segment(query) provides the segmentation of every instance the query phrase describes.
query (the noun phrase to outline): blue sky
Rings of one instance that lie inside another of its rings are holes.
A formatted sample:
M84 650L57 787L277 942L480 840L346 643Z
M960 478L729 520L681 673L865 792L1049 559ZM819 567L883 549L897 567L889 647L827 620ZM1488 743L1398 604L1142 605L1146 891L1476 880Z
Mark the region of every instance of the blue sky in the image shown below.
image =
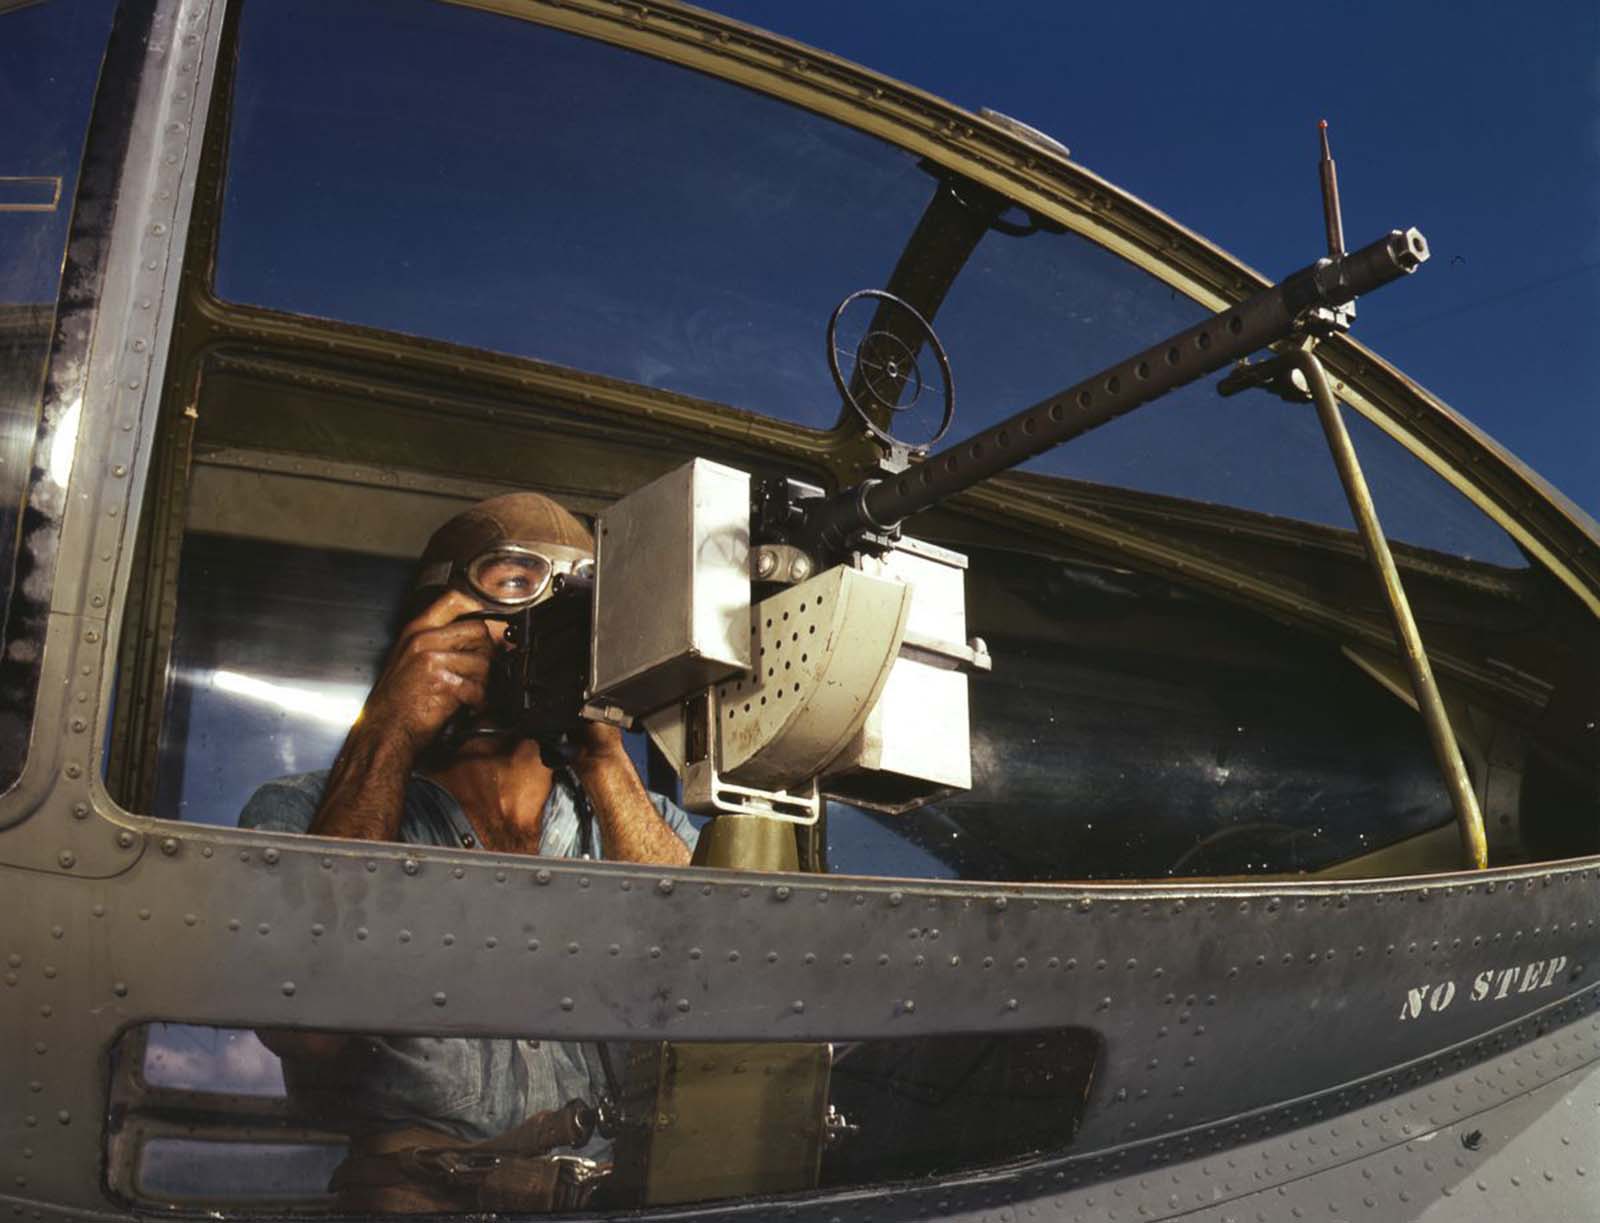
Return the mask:
M975 3L946 0L721 1L707 7L843 56L974 109L986 105L1042 129L1067 144L1077 161L1147 201L1275 279L1322 253L1314 123L1328 117L1339 167L1347 241L1353 248L1392 228L1416 225L1428 236L1436 258L1411 280L1364 301L1354 333L1514 451L1591 514L1600 514L1600 366L1594 356L1600 331L1600 5L1573 0L1512 5L1484 2L1147 4Z

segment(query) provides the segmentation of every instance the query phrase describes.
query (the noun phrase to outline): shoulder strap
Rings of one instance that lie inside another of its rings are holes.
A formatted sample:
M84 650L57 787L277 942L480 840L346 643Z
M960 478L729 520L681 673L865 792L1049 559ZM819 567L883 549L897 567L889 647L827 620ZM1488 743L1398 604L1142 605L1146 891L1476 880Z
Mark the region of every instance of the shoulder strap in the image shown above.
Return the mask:
M594 828L594 814L588 795L574 769L569 765L563 765L559 771L559 775L572 791L579 836L578 841L579 855L585 859L594 859L596 855Z

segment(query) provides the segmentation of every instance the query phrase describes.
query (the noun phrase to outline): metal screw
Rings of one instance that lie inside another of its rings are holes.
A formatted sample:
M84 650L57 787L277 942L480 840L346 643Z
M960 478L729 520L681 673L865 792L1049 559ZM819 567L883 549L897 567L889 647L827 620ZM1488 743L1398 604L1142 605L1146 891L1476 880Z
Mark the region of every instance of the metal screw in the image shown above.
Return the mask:
M763 548L757 551L755 570L757 578L770 578L776 571L778 563L777 555L771 550Z
M414 876L419 873L420 867L417 861L409 858L404 860L402 870L409 876Z
M58 855L58 863L64 869L70 869L76 864L76 856L71 850L63 849Z
M72 815L77 819L81 820L86 818L89 814L89 807L83 803L74 804Z
M794 559L791 568L791 577L793 581L798 582L802 581L808 577L811 571L811 563L808 557L799 556Z
M130 848L134 845L135 839L134 834L130 831L125 829L118 832L116 839L118 846L125 849Z
M178 852L179 844L175 838L171 837L165 837L160 844L161 852L168 856L173 856Z

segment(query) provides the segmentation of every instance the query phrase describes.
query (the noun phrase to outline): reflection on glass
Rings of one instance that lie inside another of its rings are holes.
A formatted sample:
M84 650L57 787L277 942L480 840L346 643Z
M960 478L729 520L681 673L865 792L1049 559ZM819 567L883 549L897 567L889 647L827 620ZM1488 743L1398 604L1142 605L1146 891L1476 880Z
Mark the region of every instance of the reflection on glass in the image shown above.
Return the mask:
M9 601L13 576L22 504L37 427L44 372L54 314L54 302L37 304L0 302L0 600ZM0 217L0 230L6 218Z
M882 817L842 801L830 799L827 805L827 861L830 872L849 875L894 876L921 878L958 878L961 872L955 864L906 838L901 822L905 817ZM935 808L922 808L936 819ZM959 839L959 830L952 830L952 836Z
M341 731L347 731L361 710L360 698L343 695L330 695L305 686L287 685L224 669L211 672L210 681L213 687L223 692L243 697L291 714L303 714L310 720L322 723Z
M180 569L176 621L153 815L232 826L251 795L268 779L329 767L378 673L398 607L412 579L415 565L409 560L192 532L185 536ZM638 772L662 793L674 793L675 780L651 773L642 733L630 733L623 740Z
M106 42L115 0L68 0L52 5L25 6L9 13L0 5L0 76L8 109L0 127L0 203L0 607L9 600L16 560L18 527L34 441L72 201L95 82ZM50 456L50 476L64 469ZM76 427L58 434L76 438Z
M1238 604L1226 604L1163 581L1081 563L971 548L968 628L987 640L995 669L971 680L974 789L905 815L885 818L830 802L826 862L834 874L1013 880L1202 876L1315 870L1448 823L1451 811L1417 716L1341 654L1340 643L1287 628ZM405 560L192 532L185 539L155 814L233 825L249 797L268 779L328 766L378 667L412 564ZM1481 587L1482 566L1436 566L1412 594L1425 623L1496 634L1498 658L1522 658L1521 627L1543 623L1537 586ZM1329 546L1328 533L1305 527L1288 554L1342 597L1379 615L1376 590L1360 551ZM1571 746L1549 733L1538 756L1560 770L1583 769ZM672 782L637 759L640 774L668 793ZM1538 675L1533 659L1512 665ZM1571 809L1552 794L1549 809Z
M840 405L825 365L822 328L836 303L854 289L882 284L933 186L911 153L714 78L514 19L416 0L277 0L246 5L216 288L230 300L436 337L588 370L827 428L837 420ZM393 68L426 47L426 73Z
M278 1058L268 1050L254 1032L174 1024L153 1024L148 1027L141 1073L146 1084L157 1087L251 1095L281 1096L285 1088Z
M949 354L959 392L952 441L1040 400L1205 317L1206 309L1121 257L889 144L808 112L674 65L503 17L410 0L379 6L372 0L246 6L216 290L232 300L439 338L601 373L824 429L839 417L821 336L833 308L855 290L893 288L929 317ZM1348 528L1349 514L1312 410L1260 393L1222 400L1211 377L1031 461L1026 470ZM1352 423L1389 534L1412 544L1510 567L1526 564L1515 544L1486 517L1375 428ZM916 382L939 380L920 339L901 335ZM927 437L939 418L927 394L920 421L895 420L907 437ZM427 45L427 76L392 71L412 45ZM375 186L385 202L380 224L370 208Z
M213 1142L193 1139L153 1137L143 1144L137 1171L139 1198L167 1202L231 1200L258 1206L265 1201L298 1201L322 1197L320 1188L346 1155L342 1143Z
M396 611L412 578L412 561L191 532L185 536L179 574L178 604L154 811L155 815L233 826L250 795L265 779L328 767L378 672Z
M65 489L70 478L73 457L75 453L81 407L81 400L72 403L67 409L57 427L49 449L46 470L50 480L59 488Z
M824 1044L579 1043L503 1038L424 1037L155 1024L129 1030L116 1051L107 1157L112 1189L140 1204L226 1206L274 1200L340 1213L531 1212L648 1206L876 1183L962 1171L1067 1149L1076 1133L1099 1053L1099 1037L1081 1029Z
M971 678L973 788L901 816L880 816L829 805L828 862L832 872L977 879L1037 880L1225 875L1313 870L1447 823L1452 814L1418 716L1352 665L1336 645L1158 580L1107 569L976 549L968 572L969 628L987 641L994 671ZM1368 581L1359 554L1336 562Z

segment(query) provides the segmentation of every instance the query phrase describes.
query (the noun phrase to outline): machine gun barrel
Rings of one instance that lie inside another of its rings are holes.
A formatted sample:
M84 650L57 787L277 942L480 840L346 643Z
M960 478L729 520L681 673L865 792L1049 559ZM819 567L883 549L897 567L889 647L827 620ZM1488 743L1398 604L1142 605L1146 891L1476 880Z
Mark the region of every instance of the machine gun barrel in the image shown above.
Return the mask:
M1314 309L1332 309L1414 271L1430 255L1423 235L1415 228L1393 232L1348 255L1323 258L1247 300L1034 405L893 477L869 482L826 499L807 513L806 535L824 552L845 550L861 534L892 529L901 520L1192 381L1292 335Z

